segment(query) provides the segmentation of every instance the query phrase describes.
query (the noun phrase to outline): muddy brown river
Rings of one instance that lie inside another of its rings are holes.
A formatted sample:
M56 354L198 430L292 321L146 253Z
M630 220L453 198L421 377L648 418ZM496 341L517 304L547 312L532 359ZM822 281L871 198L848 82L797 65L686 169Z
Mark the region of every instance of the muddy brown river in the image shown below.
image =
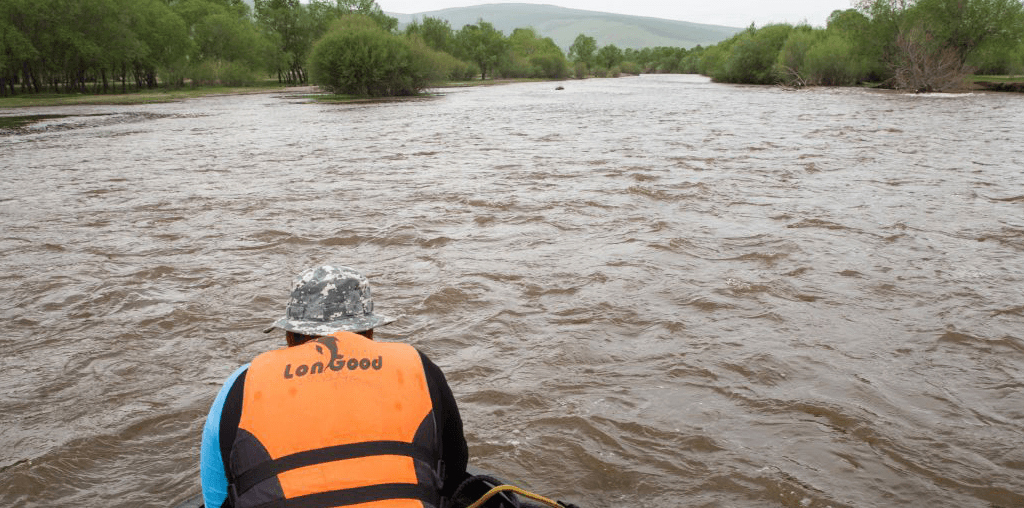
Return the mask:
M463 414L472 463L544 494L588 507L1023 507L1024 498L1024 97L1017 94L904 95L857 89L788 90L715 84L695 75L640 77L441 90L443 97L395 103L318 104L287 93L212 97L158 105L0 109L0 115L63 114L22 130L0 132L0 355L0 507L167 507L198 492L199 435L209 406L225 377L284 337L260 332L283 312L292 275L317 263L357 266L370 276L378 310L404 315L377 338L412 342L446 371Z

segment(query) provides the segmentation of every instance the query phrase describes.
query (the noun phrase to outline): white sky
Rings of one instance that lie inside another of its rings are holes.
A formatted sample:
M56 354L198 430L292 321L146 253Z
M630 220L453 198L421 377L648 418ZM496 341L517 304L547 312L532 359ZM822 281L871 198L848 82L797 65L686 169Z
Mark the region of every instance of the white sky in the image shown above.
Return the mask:
M805 21L815 26L823 27L832 11L849 9L853 5L853 0L375 0L384 11L403 14L412 14L454 7L462 7L492 3L531 3L556 5L562 7L612 13L653 17L742 28L753 22L758 26L779 22L797 24Z

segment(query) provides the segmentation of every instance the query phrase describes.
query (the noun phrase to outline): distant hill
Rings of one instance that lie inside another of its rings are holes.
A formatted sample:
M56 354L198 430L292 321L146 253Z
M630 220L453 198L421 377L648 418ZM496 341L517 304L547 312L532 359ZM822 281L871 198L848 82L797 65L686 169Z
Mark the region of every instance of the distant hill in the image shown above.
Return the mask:
M579 34L584 34L595 38L599 46L613 44L622 49L630 48L637 49L662 46L691 48L697 45L707 46L716 44L742 30L738 28L645 17L624 15L565 8L549 5L514 3L499 3L416 13L412 14L386 13L399 20L401 30L413 20L428 17L448 20L454 30L458 30L467 24L473 24L482 19L491 23L508 36L516 28L532 27L542 36L551 37L563 50L567 50ZM252 7L254 0L243 0Z
M715 44L730 37L743 29L647 17L633 16L564 8L551 5L512 3L500 3L448 9L410 14L386 13L398 19L401 28L415 20L430 17L448 20L454 30L458 30L481 19L490 23L509 36L515 28L533 27L541 36L551 37L563 50L567 50L580 33L596 38L599 47L612 44L622 49L665 46L690 48L699 45L706 46Z

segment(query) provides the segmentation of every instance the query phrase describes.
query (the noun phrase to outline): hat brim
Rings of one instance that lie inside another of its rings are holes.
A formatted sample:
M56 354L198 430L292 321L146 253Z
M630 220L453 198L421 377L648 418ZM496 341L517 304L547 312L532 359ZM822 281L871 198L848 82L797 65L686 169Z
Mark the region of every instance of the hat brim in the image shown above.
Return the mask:
M392 323L397 319L379 314L370 314L365 316L347 318L330 322L301 320L290 319L286 317L280 319L264 330L267 334L275 329L280 329L305 335L326 335L340 331L361 332Z

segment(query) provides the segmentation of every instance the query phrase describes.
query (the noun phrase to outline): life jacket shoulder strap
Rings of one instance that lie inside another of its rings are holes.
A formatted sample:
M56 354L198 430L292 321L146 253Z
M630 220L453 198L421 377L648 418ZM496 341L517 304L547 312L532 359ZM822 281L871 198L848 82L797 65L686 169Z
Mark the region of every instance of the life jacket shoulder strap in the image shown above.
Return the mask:
M232 483L236 492L240 496L258 484L282 473L308 466L336 461L366 457L388 455L406 456L421 461L436 470L438 459L430 449L407 442L395 441L370 441L365 442L346 444L305 451L266 461L239 474Z

